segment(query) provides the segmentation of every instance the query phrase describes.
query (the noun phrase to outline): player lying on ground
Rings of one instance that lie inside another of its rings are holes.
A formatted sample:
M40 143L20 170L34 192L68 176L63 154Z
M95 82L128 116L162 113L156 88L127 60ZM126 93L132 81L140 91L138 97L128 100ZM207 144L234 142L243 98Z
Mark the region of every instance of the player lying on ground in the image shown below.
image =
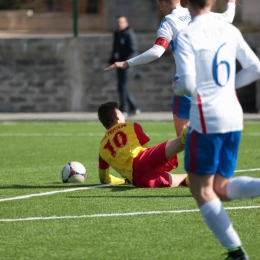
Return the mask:
M170 171L178 167L178 162L176 154L183 151L185 143L186 129L183 130L180 137L166 141L158 145L148 148L147 145L150 139L143 131L142 126L134 122L126 123L123 115L119 109L116 102L108 102L99 106L98 115L100 121L107 130L100 144L99 155L99 176L101 183L108 184L125 184L125 179L129 180L135 187L144 188L174 187L181 186L188 186L187 174L171 174ZM120 174L124 179L118 178L108 173L110 166Z

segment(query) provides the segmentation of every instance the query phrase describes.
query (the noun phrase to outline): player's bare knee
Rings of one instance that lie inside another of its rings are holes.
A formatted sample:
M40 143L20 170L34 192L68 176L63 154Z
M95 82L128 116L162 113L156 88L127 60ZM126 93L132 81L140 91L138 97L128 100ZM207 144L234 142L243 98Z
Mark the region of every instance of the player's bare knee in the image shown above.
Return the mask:
M214 191L221 201L226 201L231 200L227 197L226 192L226 186L224 187L216 186L215 184L214 189Z

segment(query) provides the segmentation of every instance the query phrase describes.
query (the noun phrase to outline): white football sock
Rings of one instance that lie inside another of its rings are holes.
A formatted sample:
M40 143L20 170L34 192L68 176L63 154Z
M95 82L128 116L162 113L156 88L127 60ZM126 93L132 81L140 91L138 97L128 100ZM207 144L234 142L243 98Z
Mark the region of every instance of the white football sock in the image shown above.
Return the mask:
M200 207L200 211L204 219L204 220L208 226L218 239L223 246L228 250L237 247L241 246L241 242L239 237L237 233L233 227L229 217L222 204L219 198L216 198Z
M236 177L231 179L227 186L227 197L232 200L237 199L251 198L260 196L260 178L254 178L246 176L242 176L240 177Z

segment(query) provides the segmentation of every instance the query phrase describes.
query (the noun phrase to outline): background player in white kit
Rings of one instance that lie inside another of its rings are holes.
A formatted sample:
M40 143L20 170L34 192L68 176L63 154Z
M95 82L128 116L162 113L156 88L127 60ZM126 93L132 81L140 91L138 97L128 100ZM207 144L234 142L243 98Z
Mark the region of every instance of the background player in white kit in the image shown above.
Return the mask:
M124 69L126 68L148 63L161 57L167 48L169 43L173 52L174 48L174 39L178 31L187 26L191 22L191 18L188 9L181 6L180 0L157 0L158 3L161 10L165 16L162 20L159 28L157 32L157 38L152 48L141 54L133 58L123 62L116 62L112 65L105 69L105 71L109 71L118 68ZM190 96L179 97L173 96L172 101L172 108L173 118L176 134L178 137L183 129L187 125L189 121L188 116L189 118L190 100L191 100ZM228 5L226 10L223 14L213 13L211 14L218 20L223 20L227 21L231 23L233 21L235 13L235 4L236 0L227 0ZM178 70L175 75L174 82L178 77Z
M176 63L180 79L174 84L174 94L179 95L191 94L192 98L191 104L189 132L186 137L185 158L185 169L188 173L190 184L190 189L197 203L205 222L228 252L227 260L246 260L250 258L244 253L240 239L233 227L229 217L220 201L249 198L260 196L260 179L245 176L233 178L236 165L241 132L243 128L243 112L234 90L246 85L260 78L260 61L247 44L238 29L228 23L219 21L217 24L215 20L209 13L213 0L188 0L188 5L192 18L192 23L177 34L175 44ZM243 69L236 74L236 59L241 63Z

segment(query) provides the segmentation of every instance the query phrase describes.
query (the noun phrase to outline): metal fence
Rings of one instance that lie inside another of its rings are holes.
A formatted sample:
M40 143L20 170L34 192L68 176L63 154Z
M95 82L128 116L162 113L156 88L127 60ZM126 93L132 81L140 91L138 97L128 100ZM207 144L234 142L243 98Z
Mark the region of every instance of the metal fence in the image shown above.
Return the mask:
M0 30L8 32L45 33L52 33L81 34L103 32L108 32L112 30L114 25L114 19L117 14L125 14L130 17L130 21L136 31L148 32L156 30L163 16L159 9L155 0L0 0ZM248 26L254 30L260 31L260 0L237 0L236 13L234 23L238 25ZM217 0L213 10L217 12L223 12L226 7L226 0Z

